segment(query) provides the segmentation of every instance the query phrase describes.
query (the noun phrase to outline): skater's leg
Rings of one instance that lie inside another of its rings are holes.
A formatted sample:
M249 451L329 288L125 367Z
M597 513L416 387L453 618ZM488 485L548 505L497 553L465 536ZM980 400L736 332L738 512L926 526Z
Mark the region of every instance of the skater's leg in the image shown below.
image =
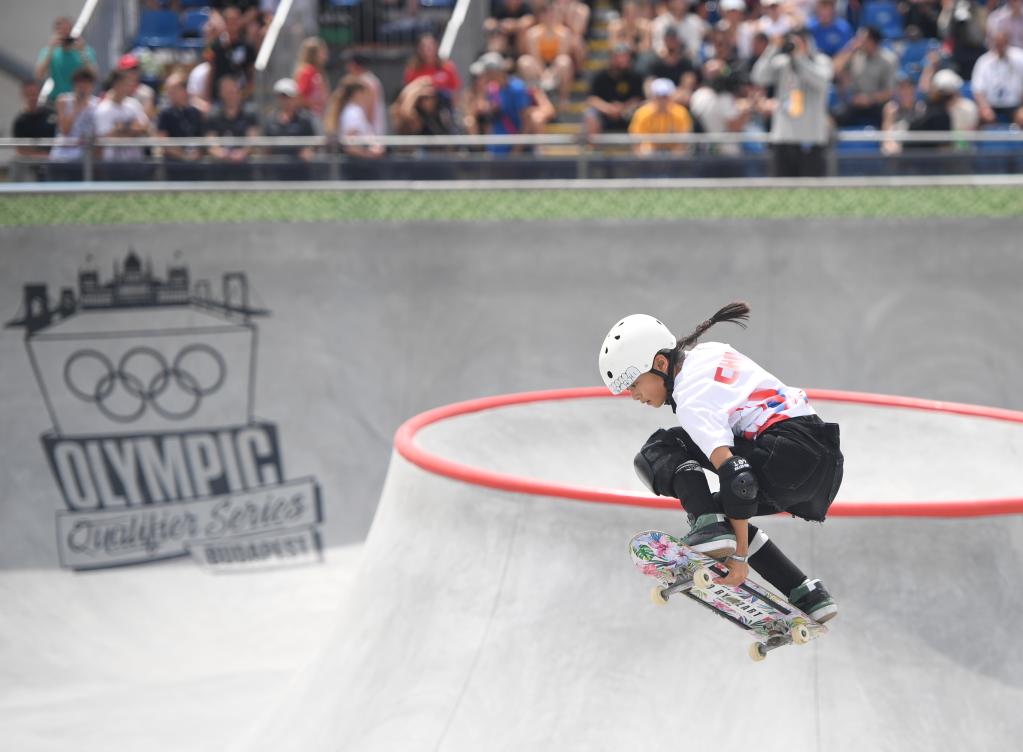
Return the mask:
M827 621L837 615L837 605L819 580L808 578L761 529L749 525L749 565L780 592L786 595L790 602L819 622Z

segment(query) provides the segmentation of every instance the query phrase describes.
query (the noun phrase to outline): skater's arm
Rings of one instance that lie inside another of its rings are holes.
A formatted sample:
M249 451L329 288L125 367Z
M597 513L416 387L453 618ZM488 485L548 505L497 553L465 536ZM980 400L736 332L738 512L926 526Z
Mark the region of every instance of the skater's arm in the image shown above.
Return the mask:
M716 581L729 586L736 586L742 583L748 575L749 568L747 563L729 559L725 563L729 570L728 575L722 578L717 578ZM748 520L729 516L728 518L736 537L736 550L735 555L745 557L748 551ZM722 466L733 457L730 447L722 446L716 448L710 455L711 462L715 468L720 470Z

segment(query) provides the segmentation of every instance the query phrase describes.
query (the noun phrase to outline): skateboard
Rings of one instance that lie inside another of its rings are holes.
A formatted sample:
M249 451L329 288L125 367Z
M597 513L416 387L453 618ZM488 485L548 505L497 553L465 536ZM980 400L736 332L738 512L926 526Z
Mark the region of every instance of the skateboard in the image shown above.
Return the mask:
M630 541L630 552L633 562L642 573L658 580L651 592L651 600L658 605L664 605L671 596L681 593L738 626L753 633L758 640L749 647L749 655L755 661L762 661L770 651L789 644L805 644L826 634L827 628L753 580L747 579L740 585L732 587L713 582L713 578L726 574L728 570L722 563L689 548L679 539L661 531L647 531L636 534Z

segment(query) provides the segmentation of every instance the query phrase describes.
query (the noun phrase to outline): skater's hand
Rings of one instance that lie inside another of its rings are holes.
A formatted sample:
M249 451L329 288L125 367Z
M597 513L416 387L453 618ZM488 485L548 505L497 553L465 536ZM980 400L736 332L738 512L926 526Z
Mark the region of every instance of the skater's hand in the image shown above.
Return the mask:
M736 561L732 559L727 559L725 564L728 568L728 572L727 576L714 578L713 582L728 586L737 586L743 584L749 573L749 568L748 563Z

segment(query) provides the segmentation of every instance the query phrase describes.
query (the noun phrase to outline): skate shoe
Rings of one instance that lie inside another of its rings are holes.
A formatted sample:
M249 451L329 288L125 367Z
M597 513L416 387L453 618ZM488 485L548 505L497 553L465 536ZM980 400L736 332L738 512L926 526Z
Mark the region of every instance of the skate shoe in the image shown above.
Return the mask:
M801 610L819 623L824 623L837 615L837 605L818 578L806 581L791 592L789 596L789 601L792 605Z
M700 553L715 559L722 559L734 553L736 549L736 538L732 527L723 514L705 514L698 517L689 514L689 519L691 527L690 531L682 540L685 545Z

